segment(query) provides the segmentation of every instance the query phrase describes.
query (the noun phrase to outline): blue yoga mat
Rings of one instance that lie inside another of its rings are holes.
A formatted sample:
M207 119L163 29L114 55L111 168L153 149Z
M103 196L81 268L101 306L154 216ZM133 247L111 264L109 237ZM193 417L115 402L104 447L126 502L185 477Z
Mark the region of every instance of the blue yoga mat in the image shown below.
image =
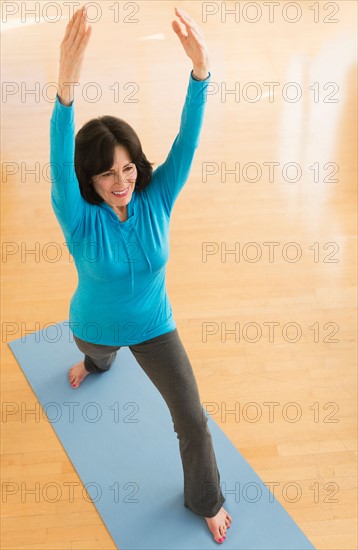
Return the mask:
M226 549L247 550L269 549L274 550L298 550L315 549L312 544L209 414L208 425L211 432L221 480L221 489L226 499L224 506L232 517L233 523L222 546L215 542L204 519L185 507L183 493L183 472L179 449L179 443L168 408L160 393L142 370L128 347L121 347L110 371L100 375L90 375L78 389L71 388L67 378L69 368L84 357L75 344L67 322L63 321L8 343L11 349L103 520L117 547L122 550L217 549L219 545Z

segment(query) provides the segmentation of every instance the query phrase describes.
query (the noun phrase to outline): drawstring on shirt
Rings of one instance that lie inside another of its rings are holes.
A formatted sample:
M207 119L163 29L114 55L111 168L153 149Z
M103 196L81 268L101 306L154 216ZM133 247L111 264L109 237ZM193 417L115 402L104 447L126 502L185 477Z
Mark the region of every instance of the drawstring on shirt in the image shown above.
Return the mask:
M121 227L119 224L119 227L121 238L125 248L130 268L131 278L131 292L133 296L134 290L134 273L132 264L132 260L129 254L127 244L124 237L122 233ZM139 234L134 224L133 226L132 226L136 233L138 242L145 258L149 266L149 270L151 274L152 272L152 268L150 260L146 251L145 247L143 247Z

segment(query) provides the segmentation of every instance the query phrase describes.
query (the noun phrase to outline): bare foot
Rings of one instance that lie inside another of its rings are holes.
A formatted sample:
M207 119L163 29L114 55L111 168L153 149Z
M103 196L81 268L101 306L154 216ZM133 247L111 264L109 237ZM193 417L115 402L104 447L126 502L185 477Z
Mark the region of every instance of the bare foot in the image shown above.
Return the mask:
M73 388L77 388L85 378L91 372L86 371L83 360L72 367L69 371L69 381L71 385Z
M222 507L219 511L214 517L210 518L204 518L207 522L208 526L214 537L215 542L223 543L226 537L226 532L227 528L229 528L232 521L231 517L226 510Z

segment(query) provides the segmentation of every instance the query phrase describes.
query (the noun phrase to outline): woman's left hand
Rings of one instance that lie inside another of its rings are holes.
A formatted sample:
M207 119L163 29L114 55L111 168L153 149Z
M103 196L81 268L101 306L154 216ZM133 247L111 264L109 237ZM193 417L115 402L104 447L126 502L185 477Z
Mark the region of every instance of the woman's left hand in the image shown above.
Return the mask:
M184 33L178 21L176 20L172 21L172 27L176 34L177 34L186 53L193 63L193 72L194 76L201 80L206 79L208 75L209 65L208 51L203 37L200 30L195 22L181 9L175 8L175 11L181 22L185 25L186 33Z

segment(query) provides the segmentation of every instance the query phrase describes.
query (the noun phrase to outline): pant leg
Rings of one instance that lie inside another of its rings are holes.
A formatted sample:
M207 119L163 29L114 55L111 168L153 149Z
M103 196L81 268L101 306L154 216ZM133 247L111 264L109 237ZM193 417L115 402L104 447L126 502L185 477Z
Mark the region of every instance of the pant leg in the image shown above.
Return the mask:
M207 425L208 421L205 411L201 404L199 393L193 370L176 328L174 330L154 338L129 347L141 367L160 392L169 408L177 435L183 467L184 479L184 505L199 515L206 517L212 517L217 514L225 500L220 488L220 477L213 448L211 434Z
M92 343L82 340L73 334L75 342L80 351L85 354L84 363L85 368L88 372L100 374L109 370L115 359L120 346L110 346Z

